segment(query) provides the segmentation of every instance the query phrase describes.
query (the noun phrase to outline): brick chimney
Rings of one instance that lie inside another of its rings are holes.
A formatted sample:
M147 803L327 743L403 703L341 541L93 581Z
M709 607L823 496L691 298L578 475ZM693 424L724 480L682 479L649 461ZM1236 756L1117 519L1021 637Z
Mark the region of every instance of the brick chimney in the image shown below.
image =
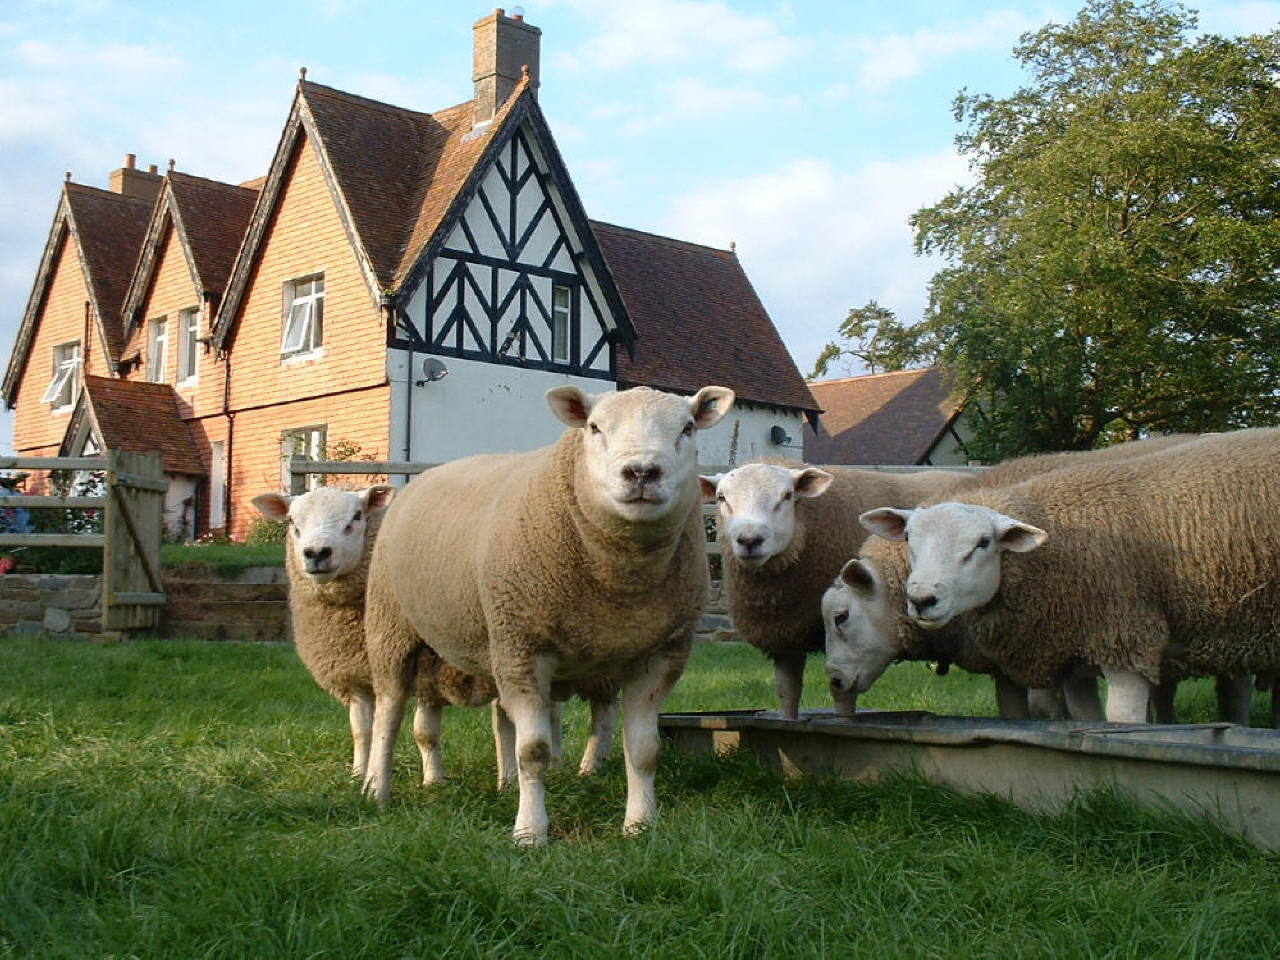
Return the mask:
M512 16L508 17L502 8L474 23L473 73L475 114L474 121L477 125L490 121L521 79L524 66L528 66L535 95L539 85L540 29L525 23L521 8L513 8Z
M110 191L126 196L143 199L153 202L158 195L164 179L158 174L156 165L150 165L149 170L145 172L136 168L136 154L130 153L125 156L123 167L110 173L109 178Z

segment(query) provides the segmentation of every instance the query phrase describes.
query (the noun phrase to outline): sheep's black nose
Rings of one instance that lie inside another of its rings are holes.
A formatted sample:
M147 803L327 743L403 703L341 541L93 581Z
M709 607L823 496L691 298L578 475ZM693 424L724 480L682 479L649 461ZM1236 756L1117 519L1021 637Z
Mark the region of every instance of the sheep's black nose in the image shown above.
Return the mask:
M763 535L739 535L736 539L738 543L747 554L749 555L757 551L764 541Z
M662 468L651 463L633 462L625 465L621 468L621 474L625 481L636 483L657 483L662 477Z
M328 546L317 548L308 547L303 549L303 555L305 559L316 562L323 562L328 560L332 555L332 548Z
M910 595L908 599L917 613L922 613L936 604L938 599L936 595L932 594L924 595Z

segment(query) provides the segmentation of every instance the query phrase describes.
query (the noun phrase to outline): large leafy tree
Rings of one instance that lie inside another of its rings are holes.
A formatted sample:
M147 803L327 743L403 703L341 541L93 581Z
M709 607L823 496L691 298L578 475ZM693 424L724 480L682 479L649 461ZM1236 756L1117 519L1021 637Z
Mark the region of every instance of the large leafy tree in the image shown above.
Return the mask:
M820 353L809 376L811 380L825 376L836 362L861 361L870 373L901 370L915 363L927 362L934 358L936 347L929 338L926 329L905 326L892 310L879 304L873 299L863 306L851 309L838 330L838 339L828 342Z
M1072 22L1024 35L1015 53L1032 80L1007 99L961 92L955 103L959 146L977 179L913 215L917 252L942 254L949 263L931 281L929 309L918 331L941 342L941 359L976 414L977 454L989 458L1044 449L1079 449L1151 431L1220 429L1278 421L1280 405L1280 32L1248 37L1195 36L1196 16L1176 4L1091 0Z

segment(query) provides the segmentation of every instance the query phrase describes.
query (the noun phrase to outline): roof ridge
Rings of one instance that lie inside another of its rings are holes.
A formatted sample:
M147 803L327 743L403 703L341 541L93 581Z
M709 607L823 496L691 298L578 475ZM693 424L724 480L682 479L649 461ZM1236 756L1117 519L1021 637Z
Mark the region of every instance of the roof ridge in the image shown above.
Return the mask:
M737 258L734 251L666 235L594 219L589 219L593 229L599 226L650 238L662 242L683 247L689 247Z
M939 368L935 365L924 367L899 370L849 376L850 377L836 378L809 382L810 388L828 385L832 385L854 381L864 381L875 378L881 378L906 374L923 374Z
M444 111L427 111L404 107L384 101L356 94L337 88L307 80L300 80L299 85L304 94L310 91L328 93L351 102L355 105L360 105L399 115L410 114L426 117L431 117L435 113ZM444 109L454 109L454 107L449 107ZM467 103L473 101L463 101Z
M109 189L79 183L72 181L66 181L63 187L69 191L82 192L88 194L97 199L103 199L123 201L132 204L144 204L149 207L153 205L153 201L116 192Z
M241 191L253 193L258 191L248 187L180 171L174 170L167 174L171 180L178 179L189 181L197 181L201 184L232 191Z

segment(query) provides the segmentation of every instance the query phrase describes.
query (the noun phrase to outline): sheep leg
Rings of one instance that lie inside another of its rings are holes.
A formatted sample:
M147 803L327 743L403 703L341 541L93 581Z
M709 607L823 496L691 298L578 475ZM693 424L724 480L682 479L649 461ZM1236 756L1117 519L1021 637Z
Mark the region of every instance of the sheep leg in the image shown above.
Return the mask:
M1250 721L1253 682L1251 675L1246 672L1234 674L1220 674L1215 677L1215 687L1218 709L1218 716L1220 720L1249 727Z
M352 735L353 747L352 777L361 781L365 778L368 766L374 711L374 702L371 695L365 693L353 694L348 704L350 730Z
M499 790L508 787L517 777L517 765L515 747L515 729L510 718L502 708L499 701L495 699L491 705L491 720L495 743L495 751L497 759L497 785Z
M1161 682L1151 690L1151 707L1156 723L1161 724L1175 724L1174 707L1177 687L1179 681L1171 675L1161 672Z
M553 769L561 764L563 757L563 701L551 701L551 759L550 764Z
M1102 666L1102 672L1108 683L1108 689L1106 705L1106 719L1110 722L1141 724L1148 722L1148 709L1151 697L1151 685L1143 676L1130 669Z
M375 800L380 808L386 808L390 795L395 743L403 717L407 697L402 690L376 693L375 701L371 748L368 768L364 784L364 792Z
M623 830L624 835L634 835L642 832L657 820L657 805L654 785L660 748L658 717L661 705L679 677L688 658L690 644L687 640L682 646L670 647L651 656L623 686L623 734L624 756L627 778L627 799Z
M422 766L422 783L425 788L441 782L446 779L441 750L441 737L443 714L443 706L419 699L416 704L413 722L413 736L421 754Z
M606 700L590 700L591 730L579 767L579 776L593 775L610 754L615 730L618 707L617 697Z
M1062 681L1062 690L1066 704L1068 717L1077 720L1095 721L1103 719L1103 711L1098 689L1098 685L1095 677L1069 676Z
M775 687L779 701L779 714L782 719L797 719L802 689L803 676L805 664L805 653L788 652L777 656L774 661L774 673Z
M1028 689L1002 673L998 672L993 677L995 685L999 717L1009 719L1024 719L1029 716L1028 705Z
M1028 688L1026 692L1027 712L1030 717L1049 719L1062 719L1068 716L1062 686L1047 688Z
M535 656L530 668L523 670L509 669L496 676L500 700L515 729L515 746L519 791L518 811L513 830L513 842L523 846L544 845L547 841L548 821L545 799L545 778L552 759L552 701L550 695L550 679L554 672L554 662L549 656Z

